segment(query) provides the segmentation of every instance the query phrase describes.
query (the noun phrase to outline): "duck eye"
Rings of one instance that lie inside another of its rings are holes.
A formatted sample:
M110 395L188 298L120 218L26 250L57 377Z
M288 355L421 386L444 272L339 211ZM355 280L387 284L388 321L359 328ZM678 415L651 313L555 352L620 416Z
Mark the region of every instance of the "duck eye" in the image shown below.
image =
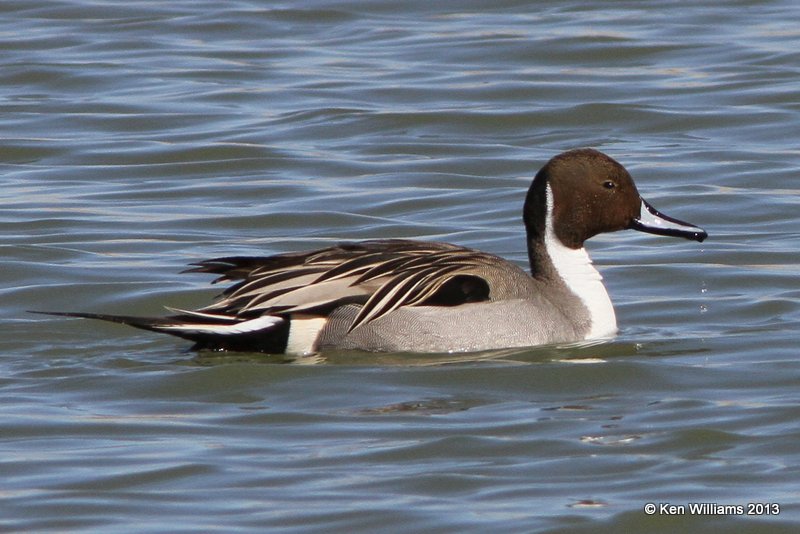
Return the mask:
M616 184L612 181L610 180L606 180L608 181L603 182L603 187L607 189L611 189L615 188Z

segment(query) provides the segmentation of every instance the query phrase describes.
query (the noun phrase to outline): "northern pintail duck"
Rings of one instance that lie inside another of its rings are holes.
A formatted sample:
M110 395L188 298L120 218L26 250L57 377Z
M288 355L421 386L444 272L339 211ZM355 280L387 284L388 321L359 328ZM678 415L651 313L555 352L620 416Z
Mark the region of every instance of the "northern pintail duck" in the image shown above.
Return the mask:
M555 156L536 174L525 200L523 214L531 273L496 255L446 243L393 239L346 243L312 251L260 257L226 257L202 261L187 271L219 275L214 282L234 281L211 305L194 311L169 308L175 315L151 318L68 312L59 314L112 321L192 340L196 349L305 354L329 348L408 352L474 351L608 338L617 332L615 313L607 292L583 245L586 240L600 233L629 229L702 241L708 236L703 229L661 214L641 198L628 171L611 157L592 149L576 149Z

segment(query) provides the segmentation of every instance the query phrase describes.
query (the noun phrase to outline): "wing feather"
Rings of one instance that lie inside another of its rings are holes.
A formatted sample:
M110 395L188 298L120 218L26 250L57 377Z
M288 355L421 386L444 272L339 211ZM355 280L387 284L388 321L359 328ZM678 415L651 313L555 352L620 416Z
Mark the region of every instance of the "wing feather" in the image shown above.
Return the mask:
M480 281L479 286L489 288L489 282L482 275L486 266L496 262L497 258L488 254L450 244L404 240L374 240L357 243L346 243L310 252L285 254L267 257L231 257L212 259L197 263L189 272L204 272L219 275L214 281L236 281L214 303L193 313L196 317L221 315L243 319L265 314L270 315L329 310L341 305L355 303L363 305L350 330L382 317L402 306L421 305L433 297L449 282L458 276L474 277Z
M448 266L444 267L431 267L414 271L406 271L404 276L397 276L392 278L375 291L356 317L350 328L351 331L360 325L379 318L404 305L410 305L419 301L419 295L425 292L425 285L433 279L444 278L458 267Z

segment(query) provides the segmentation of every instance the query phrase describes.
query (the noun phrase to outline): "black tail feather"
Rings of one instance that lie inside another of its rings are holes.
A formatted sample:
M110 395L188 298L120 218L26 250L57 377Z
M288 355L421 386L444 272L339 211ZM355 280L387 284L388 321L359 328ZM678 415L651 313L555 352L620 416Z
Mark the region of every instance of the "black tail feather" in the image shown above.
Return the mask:
M143 317L77 312L59 312L47 311L29 310L29 313L33 313L46 315L93 319L100 320L122 324L146 330L163 332L156 327L160 326L174 324L179 317Z
M248 332L236 335L219 335L188 331L172 330L163 327L185 323L203 323L202 318L189 315L177 315L162 317L145 317L77 312L57 312L30 310L29 313L100 320L122 324L140 329L174 336L194 342L193 350L215 350L247 352L261 352L277 354L283 353L287 346L289 331L289 320L283 321L274 328L270 329L268 335L261 331Z

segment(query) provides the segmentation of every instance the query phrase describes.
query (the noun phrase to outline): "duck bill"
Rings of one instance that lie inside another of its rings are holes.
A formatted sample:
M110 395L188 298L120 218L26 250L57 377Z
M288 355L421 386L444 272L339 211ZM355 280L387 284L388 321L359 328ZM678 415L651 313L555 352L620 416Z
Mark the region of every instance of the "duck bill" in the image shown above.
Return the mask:
M631 222L630 228L640 231L659 235L680 237L701 242L708 236L707 232L698 227L668 216L661 213L644 200L642 199L640 215Z

